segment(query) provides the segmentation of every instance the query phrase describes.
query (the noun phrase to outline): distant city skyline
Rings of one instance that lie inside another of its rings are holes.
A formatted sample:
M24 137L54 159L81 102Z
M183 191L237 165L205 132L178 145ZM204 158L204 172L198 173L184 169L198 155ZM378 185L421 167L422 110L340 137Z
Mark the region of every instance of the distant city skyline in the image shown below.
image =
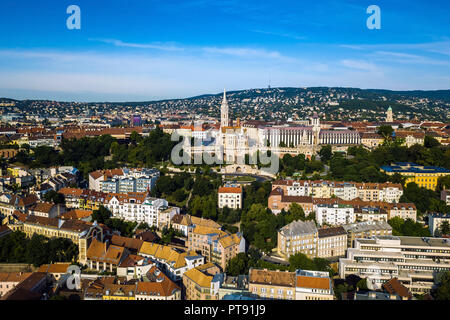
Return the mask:
M402 90L429 90L450 89L450 23L448 19L450 4L445 1L358 1L354 0L309 2L284 0L270 3L231 0L137 1L128 6L121 1L39 1L7 1L0 2L0 10L5 16L0 22L0 97L19 99L36 99L107 102L142 101L183 98L222 92L224 87L229 91L268 87L269 81L272 87L311 87L318 86ZM370 30L366 28L367 6L377 4L381 9L381 30ZM81 30L66 29L67 6L77 4L81 9Z

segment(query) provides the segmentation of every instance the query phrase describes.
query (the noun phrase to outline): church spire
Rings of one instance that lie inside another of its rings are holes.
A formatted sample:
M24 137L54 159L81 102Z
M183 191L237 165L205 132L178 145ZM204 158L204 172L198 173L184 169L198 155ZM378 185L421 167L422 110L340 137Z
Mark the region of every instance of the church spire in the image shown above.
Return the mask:
M221 110L221 127L225 127L229 126L228 109L228 105L226 97L226 91L224 87L223 101L222 99Z

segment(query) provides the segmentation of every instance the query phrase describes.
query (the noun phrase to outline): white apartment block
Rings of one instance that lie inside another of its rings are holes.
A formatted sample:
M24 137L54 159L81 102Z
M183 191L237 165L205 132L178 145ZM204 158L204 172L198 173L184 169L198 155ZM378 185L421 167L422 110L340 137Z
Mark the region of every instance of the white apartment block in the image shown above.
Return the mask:
M153 188L161 173L157 169L143 168L132 169L122 168L123 169L99 170L89 173L89 189L97 191L101 191L107 193L117 193L140 192L148 192Z
M348 205L336 204L318 204L314 206L314 211L316 214L316 220L319 225L325 224L334 226L348 224L356 222L356 215L354 211L354 208Z
M233 209L241 209L242 207L242 200L243 196L242 189L240 186L225 186L218 189L218 207L221 208L227 207Z
M367 239L355 239L355 243L354 248L347 249L347 257L339 259L339 277L344 278L350 275L357 275L363 278L367 278L369 289L374 290L380 289L383 283L395 277L414 294L421 294L428 293L435 286L434 281L436 273L444 271L450 271L450 239L440 238L402 237L392 236L374 236Z
M158 221L159 211L168 209L168 202L163 199L149 197L144 193L138 193L132 192L127 194L108 194L105 200L104 204L112 213L114 217L139 223L146 223L150 226L158 226Z
M364 201L378 201L392 203L398 203L403 193L403 190L401 184L383 183L367 183L345 182L340 182L323 180L319 181L301 180L279 180L273 182L272 189L279 187L281 187L287 196L311 196L317 198L329 198L333 195L343 200L352 200L356 198L360 198Z
M428 214L428 221L429 229L431 234L435 236L436 232L440 232L440 228L442 223L446 220L449 224L450 222L450 214L436 213L431 213L433 214Z

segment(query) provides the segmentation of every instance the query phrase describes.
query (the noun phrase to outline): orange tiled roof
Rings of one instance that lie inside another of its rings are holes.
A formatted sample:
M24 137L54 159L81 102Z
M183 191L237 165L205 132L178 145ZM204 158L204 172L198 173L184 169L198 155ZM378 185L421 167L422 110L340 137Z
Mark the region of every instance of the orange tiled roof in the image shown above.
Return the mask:
M330 289L330 279L328 278L315 277L307 276L297 276L296 282L296 286L299 287L306 288L321 289L326 290Z

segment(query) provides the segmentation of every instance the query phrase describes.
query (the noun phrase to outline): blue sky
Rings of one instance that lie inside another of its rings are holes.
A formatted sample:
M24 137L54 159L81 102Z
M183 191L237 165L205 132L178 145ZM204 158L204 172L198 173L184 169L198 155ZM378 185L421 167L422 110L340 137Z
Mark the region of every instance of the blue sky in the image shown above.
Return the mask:
M266 87L270 80L271 86L336 86L401 90L424 89L450 89L450 2L443 0L412 1L394 0L333 0L318 1L188 0L182 1L160 0L77 0L39 1L1 0L0 5L0 96L22 99L26 98L80 101L135 101L186 97L206 93L217 93L226 88L232 90ZM74 4L81 8L81 30L68 30L66 26L67 7ZM381 8L381 30L370 30L366 27L367 7L374 4Z

